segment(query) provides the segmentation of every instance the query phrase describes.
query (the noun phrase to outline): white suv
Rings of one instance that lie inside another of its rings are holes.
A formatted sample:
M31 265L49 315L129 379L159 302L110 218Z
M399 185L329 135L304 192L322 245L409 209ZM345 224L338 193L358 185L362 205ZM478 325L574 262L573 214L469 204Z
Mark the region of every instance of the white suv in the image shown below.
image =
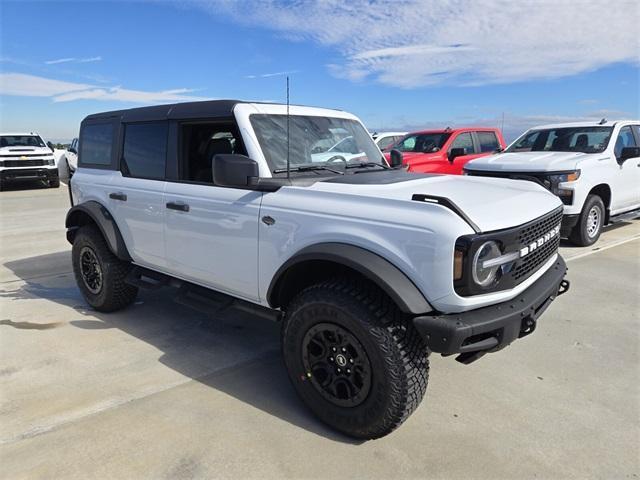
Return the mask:
M640 121L608 121L604 119L599 122L587 122L541 126L528 130L502 153L474 160L465 165L466 175L500 177L528 180L541 184L559 197L565 206L561 234L580 246L592 245L599 238L602 227L616 216L640 209Z
M413 174L389 166L360 121L350 113L316 108L220 100L142 108L91 115L82 122L79 143L79 166L70 183L73 205L65 220L77 283L88 303L98 311L113 311L131 304L140 288L176 287L180 301L200 308L238 308L282 323L283 356L293 385L306 404L326 423L347 434L361 438L378 438L398 427L419 404L426 390L429 352L453 355L467 364L534 331L539 317L554 299L568 288L565 263L558 254L562 202L539 185L509 180ZM335 149L346 131L351 139L347 153ZM333 148L330 157L317 161L327 148Z
M46 144L38 134L33 132L26 133L0 133L0 191L7 183L18 180L40 180L45 182L51 187L55 188L59 187L59 177L52 147Z

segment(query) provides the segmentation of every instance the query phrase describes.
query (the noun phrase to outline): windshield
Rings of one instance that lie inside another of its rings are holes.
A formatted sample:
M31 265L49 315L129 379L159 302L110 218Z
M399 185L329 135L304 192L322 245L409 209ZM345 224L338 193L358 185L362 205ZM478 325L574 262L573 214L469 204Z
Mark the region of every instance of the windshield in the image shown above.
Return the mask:
M320 166L327 165L333 169L352 163L372 162L386 166L384 159L368 133L358 121L348 119L310 116L290 115L289 120L289 153L290 165L292 169L303 166ZM279 171L287 167L287 115L253 114L249 117L261 147L272 171Z
M0 136L0 147L44 147L46 146L42 139L36 135L11 135L7 136Z
M446 142L450 135L447 131L440 133L431 133L411 134L406 136L393 147L403 152L433 153L440 150Z
M507 152L549 151L564 152L600 153L605 150L608 144L612 131L612 127L568 127L563 128L532 130L527 132L510 146L506 151Z

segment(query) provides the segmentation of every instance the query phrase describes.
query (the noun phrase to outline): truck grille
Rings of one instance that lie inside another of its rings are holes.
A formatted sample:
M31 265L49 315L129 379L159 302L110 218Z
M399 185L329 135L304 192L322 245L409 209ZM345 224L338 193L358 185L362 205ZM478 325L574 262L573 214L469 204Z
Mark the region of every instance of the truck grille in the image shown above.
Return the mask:
M529 277L533 273L556 253L559 247L560 241L559 233L552 238L545 242L542 246L537 248L517 262L511 273L513 279L517 284ZM518 233L517 242L520 248L526 247L545 235L560 225L563 213L561 208L523 227Z
M48 165L48 160L42 159L31 159L29 160L3 160L2 162L5 167L24 167L43 166Z

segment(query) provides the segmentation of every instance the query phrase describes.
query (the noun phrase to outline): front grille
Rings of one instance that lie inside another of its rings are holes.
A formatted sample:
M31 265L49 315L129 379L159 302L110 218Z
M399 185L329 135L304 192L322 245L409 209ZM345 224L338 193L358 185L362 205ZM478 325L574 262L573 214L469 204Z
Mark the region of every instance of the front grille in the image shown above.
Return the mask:
M13 154L4 155L0 155L0 159L10 157L41 157L47 155L47 153L11 153ZM10 152L20 152L20 150L10 150Z
M43 166L48 165L49 160L41 159L33 159L31 160L3 160L2 162L5 167L24 167Z
M534 250L517 262L515 266L510 273L516 284L527 278L557 252L560 242L560 236L558 232L554 237L550 239L541 246ZM558 209L539 220L522 228L518 234L517 240L520 248L528 246L544 236L560 225L563 213L562 209Z

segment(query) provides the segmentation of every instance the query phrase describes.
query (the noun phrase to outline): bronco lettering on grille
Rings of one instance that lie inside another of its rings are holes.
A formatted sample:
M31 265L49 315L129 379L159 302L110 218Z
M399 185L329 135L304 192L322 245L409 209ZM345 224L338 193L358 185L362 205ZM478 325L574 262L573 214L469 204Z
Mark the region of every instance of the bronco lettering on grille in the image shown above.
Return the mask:
M560 224L553 229L527 246L520 249L520 258L524 257L543 245L553 238L559 235L560 229Z

